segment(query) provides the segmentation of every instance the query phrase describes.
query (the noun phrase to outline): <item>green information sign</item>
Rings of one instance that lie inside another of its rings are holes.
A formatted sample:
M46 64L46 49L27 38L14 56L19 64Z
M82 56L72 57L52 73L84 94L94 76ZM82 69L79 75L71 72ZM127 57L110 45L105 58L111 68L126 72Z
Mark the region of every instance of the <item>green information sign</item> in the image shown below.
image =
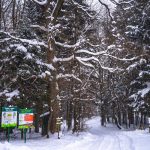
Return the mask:
M27 109L19 109L19 127L18 128L22 130L24 135L23 138L24 136L24 141L26 144L26 135L27 129L33 127L33 120L34 118L33 109L29 109L25 108Z
M33 109L20 109L19 112L19 128L28 128L32 126L33 126L33 120L34 118Z
M12 127L16 127L17 125L17 107L2 107L2 114L1 127L6 128Z

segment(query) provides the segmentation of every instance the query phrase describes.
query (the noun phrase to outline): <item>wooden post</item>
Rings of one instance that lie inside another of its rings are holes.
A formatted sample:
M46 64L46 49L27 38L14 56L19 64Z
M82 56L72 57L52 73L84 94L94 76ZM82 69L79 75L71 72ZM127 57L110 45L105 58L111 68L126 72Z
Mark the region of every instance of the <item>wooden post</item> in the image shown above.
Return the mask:
M7 134L8 138L8 143L10 140L10 128L8 126L8 136Z
M150 116L148 119L149 129L149 134L150 132Z
M62 123L61 122L61 118L57 117L59 118L56 118L56 123L58 135L58 139L60 139L59 132L60 132L60 128Z
M27 129L25 128L23 128L24 138L24 143L26 143L26 135Z

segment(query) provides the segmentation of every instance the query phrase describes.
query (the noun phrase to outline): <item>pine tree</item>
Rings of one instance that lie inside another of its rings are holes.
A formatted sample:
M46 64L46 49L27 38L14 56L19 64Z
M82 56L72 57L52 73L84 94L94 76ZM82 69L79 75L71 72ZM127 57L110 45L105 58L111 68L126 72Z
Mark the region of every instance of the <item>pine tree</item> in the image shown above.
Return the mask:
M144 109L144 113L148 113L149 103L149 81L150 83L149 76L149 57L150 59L149 52L149 36L150 38L149 31L149 23L150 21L148 17L149 15L149 1L147 0L143 1L133 0L135 1L131 1L125 0L127 1L120 1L115 12L114 13L114 20L113 24L114 28L112 31L115 38L115 47L116 47L118 51L115 56L118 56L118 54L123 58L129 59L133 58L132 61L127 61L122 64L127 67L126 68L126 72L122 78L123 88L126 94L125 96L127 100L123 103L126 104L128 108L128 112L132 109L140 111L143 113Z

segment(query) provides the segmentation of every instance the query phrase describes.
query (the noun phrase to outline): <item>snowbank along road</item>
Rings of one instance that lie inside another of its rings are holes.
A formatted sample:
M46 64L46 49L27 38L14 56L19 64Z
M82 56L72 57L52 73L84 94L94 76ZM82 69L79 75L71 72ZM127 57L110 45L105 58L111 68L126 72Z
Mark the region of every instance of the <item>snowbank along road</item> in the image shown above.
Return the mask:
M26 144L22 143L24 142L20 140L13 140L9 143L2 141L1 140L0 146L0 150L150 150L150 134L147 130L143 131L139 130L133 131L125 131L117 129L116 127L112 125L108 125L107 127L101 127L100 124L100 118L96 117L86 122L88 127L87 132L80 133L78 136L74 135L70 133L64 133L61 135L61 139L57 140L57 135L52 136L50 139L42 138L41 137L28 139Z

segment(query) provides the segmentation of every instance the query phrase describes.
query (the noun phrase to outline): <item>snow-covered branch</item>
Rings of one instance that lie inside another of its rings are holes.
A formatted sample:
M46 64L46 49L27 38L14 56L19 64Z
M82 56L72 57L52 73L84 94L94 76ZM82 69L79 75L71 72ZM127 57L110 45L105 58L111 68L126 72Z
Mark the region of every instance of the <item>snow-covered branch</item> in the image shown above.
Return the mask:
M124 69L118 68L119 67L115 68L106 67L102 65L100 65L101 68L108 71L113 73L114 72L119 72L124 71Z
M66 62L70 61L74 59L74 55L69 56L71 57L65 58L57 58L55 57L53 61L54 62Z
M95 68L92 64L85 62L80 59L80 57L76 57L76 60L85 66L95 69Z
M88 54L94 56L98 56L104 54L108 53L107 52L107 51L96 52L92 52L87 50L82 49L75 52L78 53L76 54L83 53Z
M55 44L64 48L74 48L79 47L79 46L81 42L82 41L78 41L76 44L72 45L71 45L64 43L56 42L55 40Z
M105 7L108 13L111 20L113 20L113 18L111 14L110 10L107 4L106 4L100 0L97 1L101 2L99 3Z
M94 61L98 63L102 69L106 70L110 72L117 72L115 71L119 72L117 71L121 72L119 71L125 71L123 69L116 67L118 68L112 68L103 66L100 62L98 58L91 56L93 57L83 58L79 57L75 57L79 62L85 66L87 66L95 69L95 67L90 63L87 62L90 61Z
M140 56L129 58L130 59L124 58L120 58L107 53L108 51L107 50L99 52L89 52L91 51L81 49L81 50L76 51L77 54L82 53L88 54L94 56L101 56L99 55L107 56L114 59L122 61L133 61L139 58Z
M56 78L57 79L68 78L72 78L81 83L82 83L82 81L74 75L72 74L58 74Z
M110 0L113 4L118 5L119 3L115 0Z
M83 62L93 61L91 60L98 62L99 64L99 60L97 58L92 56L93 57L84 58L80 57L76 57L77 59L78 60L79 60Z
M40 65L45 66L51 70L55 70L54 66L52 64L48 64L43 62L40 60L36 60L36 63Z
M96 47L94 48L99 47L101 46L99 45L95 45L91 43L88 41L85 42L91 46L92 47Z
M10 40L12 38L5 38L1 40L0 38L0 43L6 42Z
M31 25L32 28L36 28L46 32L49 30L44 27L45 26L36 25Z
M20 93L18 89L13 90L15 91L10 92L7 90L2 91L4 92L0 92L0 96L6 95L5 96L7 97L7 101L13 100L11 99L14 97L19 96Z
M120 58L106 53L102 54L105 56L107 56L114 59L122 61L131 61L135 60L139 58L139 56L130 58L129 59L125 58Z
M45 46L43 47L48 48L48 46L43 42L38 41L35 39L30 40L26 39L19 38L11 35L10 33L6 32L0 31L0 33L2 33L8 36L12 39L19 41L23 43L25 43L36 46Z
M73 0L70 1L78 8L82 10L91 18L96 18L94 17L98 15L96 14L97 15L92 15L88 13L88 9L84 6L81 5Z
M46 5L48 2L48 0L45 0L41 2L42 1L35 0L31 0L40 5Z

